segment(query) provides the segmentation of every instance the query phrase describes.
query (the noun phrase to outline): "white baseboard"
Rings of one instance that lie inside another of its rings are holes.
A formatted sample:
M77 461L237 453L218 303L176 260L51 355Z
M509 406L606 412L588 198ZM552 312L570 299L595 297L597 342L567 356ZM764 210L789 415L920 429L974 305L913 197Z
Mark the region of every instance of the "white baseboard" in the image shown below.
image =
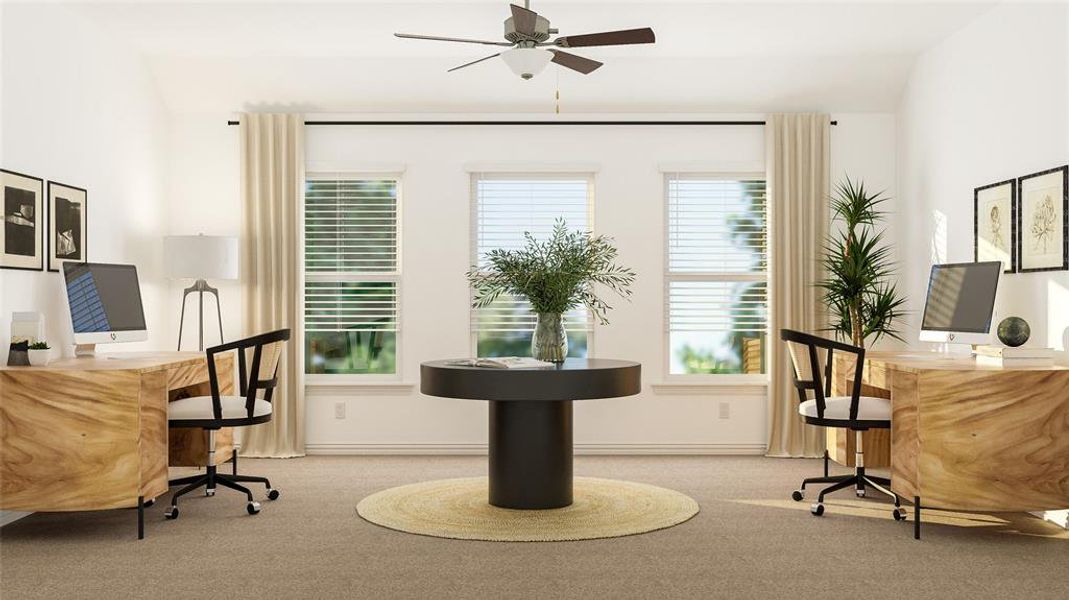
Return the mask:
M575 454L580 455L763 455L766 450L765 444L581 444L575 444ZM485 455L489 451L486 444L388 444L322 443L324 444L306 444L306 452L310 455Z

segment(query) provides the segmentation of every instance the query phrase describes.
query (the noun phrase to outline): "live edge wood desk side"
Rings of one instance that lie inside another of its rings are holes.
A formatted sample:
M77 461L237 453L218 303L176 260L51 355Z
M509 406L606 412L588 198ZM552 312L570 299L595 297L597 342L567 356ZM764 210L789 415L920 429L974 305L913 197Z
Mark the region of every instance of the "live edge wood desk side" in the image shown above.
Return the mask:
M912 353L868 352L863 371L864 392L891 398L890 459L892 490L908 499L919 498L925 507L970 511L1009 512L1061 509L1069 508L1069 368L1059 366L1013 369L977 365L971 357L953 358ZM836 353L834 369L835 387L842 390L853 383L854 357Z
M167 402L182 397L210 394L206 358L202 352L123 353L91 358L62 359L43 367L0 367L0 510L73 511L135 507L168 492L168 466L203 466L207 460L205 434L198 429L167 430ZM233 394L234 356L230 354L216 357L222 394ZM233 448L232 430L222 430L217 436L216 463L229 461Z

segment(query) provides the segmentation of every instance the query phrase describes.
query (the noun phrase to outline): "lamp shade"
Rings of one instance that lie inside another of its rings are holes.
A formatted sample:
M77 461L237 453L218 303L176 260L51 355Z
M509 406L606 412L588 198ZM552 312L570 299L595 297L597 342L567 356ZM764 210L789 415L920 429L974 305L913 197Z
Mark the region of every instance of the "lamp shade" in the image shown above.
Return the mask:
M529 79L543 71L551 60L553 56L549 51L535 48L514 48L501 53L501 57L514 73L525 79Z
M238 279L238 239L233 236L218 236L194 235L192 236L168 236L164 237L166 273L170 279Z

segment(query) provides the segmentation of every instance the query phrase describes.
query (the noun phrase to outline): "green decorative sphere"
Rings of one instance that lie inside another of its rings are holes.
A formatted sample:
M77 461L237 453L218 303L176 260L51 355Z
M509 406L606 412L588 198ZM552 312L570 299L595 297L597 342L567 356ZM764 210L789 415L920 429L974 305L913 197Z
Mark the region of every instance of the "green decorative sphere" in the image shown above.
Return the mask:
M1023 345L1030 338L1030 328L1027 322L1019 317L1014 316L1006 318L999 323L997 330L998 339L1007 346L1012 347L1017 347Z

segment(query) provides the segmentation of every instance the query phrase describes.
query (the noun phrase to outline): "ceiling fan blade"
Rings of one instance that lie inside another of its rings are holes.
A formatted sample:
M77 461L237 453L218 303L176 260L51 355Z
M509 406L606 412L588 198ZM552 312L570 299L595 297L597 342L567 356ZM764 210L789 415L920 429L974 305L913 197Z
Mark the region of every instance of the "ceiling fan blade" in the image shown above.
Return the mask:
M651 28L636 29L561 37L554 40L553 45L566 48L573 47L582 47L639 44L655 43L655 35Z
M395 37L409 39L416 39L438 41L469 43L500 46L512 46L513 44L509 42L501 42L482 40L463 38L459 38L432 36L414 34L394 33Z
M469 62L447 70L447 72L452 72L463 68L468 67L487 60L500 56L500 52L492 55Z
M537 13L526 8L518 6L514 4L510 4L514 26L517 32L526 35L531 36L535 35L535 29L537 17Z
M553 54L552 62L584 74L589 74L603 65L601 62L565 52L556 50L550 50Z

